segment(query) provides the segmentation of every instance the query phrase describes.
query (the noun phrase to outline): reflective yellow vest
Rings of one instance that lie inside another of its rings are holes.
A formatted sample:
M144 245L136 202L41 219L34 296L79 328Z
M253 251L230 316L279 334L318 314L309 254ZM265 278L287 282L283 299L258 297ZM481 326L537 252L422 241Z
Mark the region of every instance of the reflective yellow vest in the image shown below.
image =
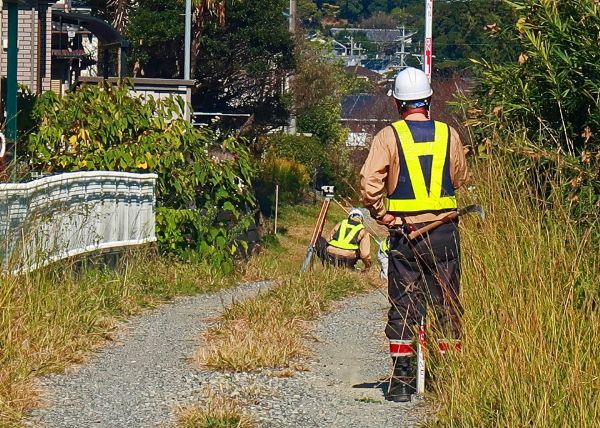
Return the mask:
M407 122L403 120L396 122L392 125L396 132L400 165L400 172L396 189L386 200L387 211L401 213L410 213L439 211L457 209L457 204L454 186L452 185L450 173L450 133L448 125L442 122L412 122L414 128L412 132Z
M348 220L343 220L340 225L339 229L335 233L334 237L328 244L337 248L348 250L359 250L358 239L358 235L361 230L364 229L364 225L362 223L354 225L350 224Z
M382 242L381 240L380 248L382 252L387 253L389 250L389 238L385 238Z

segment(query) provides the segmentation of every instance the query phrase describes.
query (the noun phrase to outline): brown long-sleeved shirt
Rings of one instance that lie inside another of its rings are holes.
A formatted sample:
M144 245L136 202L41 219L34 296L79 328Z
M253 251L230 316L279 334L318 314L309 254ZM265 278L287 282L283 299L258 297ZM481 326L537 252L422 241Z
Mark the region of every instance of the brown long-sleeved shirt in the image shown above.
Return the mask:
M369 209L372 217L378 219L386 215L385 200L386 196L393 193L397 185L400 171L398 148L396 135L392 127L388 126L380 131L373 140L368 157L365 162L360 173L361 181L361 193L365 207ZM456 190L469 180L471 175L468 167L464 148L455 129L450 126L450 173L453 186ZM408 215L403 217L407 223L418 223L435 221L440 219L447 214L425 213L415 215ZM428 120L426 116L420 113L408 115L405 120L412 121L421 121ZM401 219L397 217L397 223L400 223Z
M367 265L371 265L371 257L370 236L366 229L361 229L358 234L357 237L359 248L359 258ZM349 258L356 257L356 251L337 248L332 246L327 246L327 252L334 255ZM331 231L327 238L328 242L334 239L335 233L339 230L341 223L338 223Z

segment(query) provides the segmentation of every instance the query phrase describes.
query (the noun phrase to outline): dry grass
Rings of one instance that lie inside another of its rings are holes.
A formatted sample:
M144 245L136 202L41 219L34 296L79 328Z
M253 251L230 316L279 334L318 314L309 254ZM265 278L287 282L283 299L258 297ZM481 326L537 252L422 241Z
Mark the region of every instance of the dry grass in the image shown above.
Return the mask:
M243 411L241 406L233 399L212 394L207 399L204 405L200 407L189 407L182 410L178 416L177 426L181 428L252 428L256 426L254 420Z
M479 227L468 227L463 235L464 253L463 301L466 311L464 319L465 338L463 354L437 362L435 390L433 400L440 408L438 426L465 427L596 427L600 418L600 315L598 309L600 259L598 249L590 241L591 230L577 230L557 203L554 211L542 211L531 198L532 190L526 185L518 185L505 166L496 160L483 164L477 171L481 182L472 199L486 206L489 218Z
M18 425L25 411L37 404L37 396L32 384L35 377L62 370L71 364L83 362L90 351L109 337L118 318L139 312L145 307L155 305L178 294L188 294L213 290L233 283L232 278L224 278L204 265L169 262L152 256L138 255L124 258L122 266L116 269L109 269L100 265L89 264L85 266L74 264L60 263L19 278L3 276L0 291L0 419L2 426Z
M362 292L372 287L376 281L374 272L369 276L337 269L322 269L317 262L314 271L304 274L298 274L318 212L318 207L294 207L285 211L282 216L282 223L288 230L286 234L281 236L279 244L268 249L266 254L251 263L250 271L255 275L257 270L262 278L278 278L276 286L271 290L250 300L235 304L226 310L218 325L207 332L205 347L201 349L196 357L197 364L213 368L240 371L248 371L264 367L279 368L293 368L299 358L308 355L305 341L308 328L307 322L313 320L330 307L332 302L354 293ZM333 227L334 220L340 220L345 215L335 208L329 216L330 221L326 228Z

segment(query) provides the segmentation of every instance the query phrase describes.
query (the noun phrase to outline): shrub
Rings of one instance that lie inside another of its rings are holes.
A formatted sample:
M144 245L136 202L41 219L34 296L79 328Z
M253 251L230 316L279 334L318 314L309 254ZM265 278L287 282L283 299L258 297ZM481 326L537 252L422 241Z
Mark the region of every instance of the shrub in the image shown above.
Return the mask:
M596 37L600 30L600 8L596 0L577 0L566 2L539 0L520 0L513 3L517 21L510 32L522 51L512 64L498 64L482 61L475 64L480 76L474 99L465 109L469 116L468 124L474 128L483 152L498 147L516 154L523 162L522 169L529 172L529 177L539 181L538 191L544 199L548 194L548 187L545 183L560 180L565 198L572 207L572 214L588 226L595 222L600 204L600 81L600 48Z
M353 187L356 183L358 168L351 158L351 151L341 140L328 146L315 136L308 136L300 134L293 135L280 133L276 133L268 136L266 143L266 152L277 157L293 160L305 166L309 174L313 177L311 181L315 188L319 188L323 185L335 185L337 194L349 195L354 191Z
M290 135L292 134L276 133L268 136L267 149L269 152L273 153L278 157L289 159L299 163L305 166L307 170L312 172L316 169L322 169L324 163L327 162L328 154L326 149L318 138L314 136L307 136L300 134Z
M310 180L310 175L305 166L295 161L276 157L270 154L267 159L258 166L259 174L255 181L255 190L261 211L266 215L270 215L274 206L275 198L275 186L279 184L279 202L282 204L295 204L301 202L309 186Z
M116 86L106 84L102 86L84 86L62 98L51 92L41 95L32 113L40 126L29 137L25 155L32 170L48 173L84 170L110 170L157 174L157 236L162 249L186 255L196 252L203 256L208 256L217 263L225 262L235 250L233 222L243 229L251 221L247 213L254 203L250 182L253 173L248 152L232 138L220 142L208 131L195 129L190 123L182 119L183 103L179 98L156 99L149 97L132 97L126 85Z

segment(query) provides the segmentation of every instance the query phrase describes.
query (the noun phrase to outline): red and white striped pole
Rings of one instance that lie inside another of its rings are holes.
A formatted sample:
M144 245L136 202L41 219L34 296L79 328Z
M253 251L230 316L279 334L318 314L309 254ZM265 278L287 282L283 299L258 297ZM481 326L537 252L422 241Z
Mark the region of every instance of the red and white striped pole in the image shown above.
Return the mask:
M419 326L418 334L417 349L417 370L416 389L416 393L421 396L423 396L425 391L425 373L426 367L425 354L426 350L425 335L425 321L424 317L423 317Z
M423 69L431 82L432 71L433 55L432 21L433 23L433 8L434 0L425 0L425 31L424 48Z
M432 35L433 13L433 6L434 0L425 0L425 35L424 46L423 69L430 82L432 77L433 53L433 39ZM422 396L425 391L425 374L426 368L425 353L426 349L425 328L426 323L423 316L419 328L417 346L417 368L416 391L418 395Z

